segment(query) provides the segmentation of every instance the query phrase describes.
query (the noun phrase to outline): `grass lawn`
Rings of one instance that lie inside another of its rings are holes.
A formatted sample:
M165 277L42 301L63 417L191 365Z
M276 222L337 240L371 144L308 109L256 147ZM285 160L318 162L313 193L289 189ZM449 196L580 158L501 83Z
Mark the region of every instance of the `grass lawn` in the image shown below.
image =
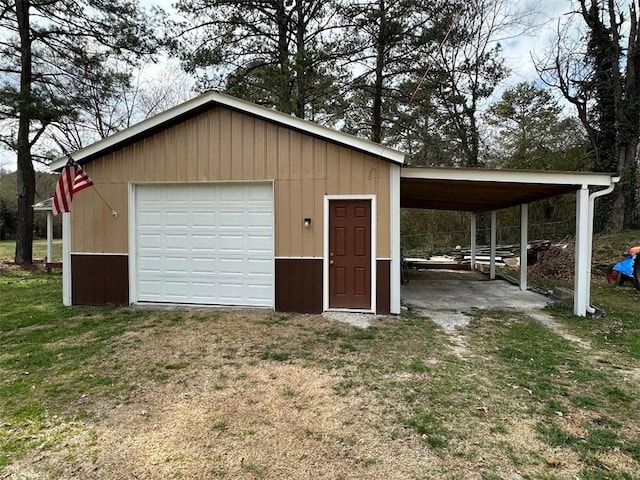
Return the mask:
M457 330L456 339L464 339L465 350L458 349L451 336L427 319L408 314L375 320L369 330L358 329L314 315L287 315L266 311L198 309L64 308L61 304L61 275L3 269L0 282L0 478L243 478L500 479L640 479L640 297L629 287L614 287L597 280L593 286L594 301L608 312L605 319L575 318L568 304L556 304L549 310L561 327L582 342L571 341L524 314L494 310L473 312L473 322Z
M2 260L13 261L15 257L15 240L4 240L0 242L0 261ZM42 260L46 260L47 247L47 243L46 239L36 239L33 243L33 256L34 262ZM53 239L53 257L54 261L62 261L62 239Z

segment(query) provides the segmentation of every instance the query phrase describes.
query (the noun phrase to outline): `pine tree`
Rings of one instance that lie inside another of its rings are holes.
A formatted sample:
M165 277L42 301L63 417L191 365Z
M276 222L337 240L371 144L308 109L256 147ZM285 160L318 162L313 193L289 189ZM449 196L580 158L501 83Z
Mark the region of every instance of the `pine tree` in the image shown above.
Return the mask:
M3 3L0 9L0 71L3 75L0 81L0 118L8 127L9 133L0 137L0 142L17 153L17 193L18 201L15 262L19 264L32 263L33 210L35 187L35 172L33 162L48 160L36 150L45 133L52 125L74 121L87 100L87 84L97 82L107 89L121 72L121 66L133 63L155 49L150 20L133 0L16 0Z
M285 113L292 113L301 118L315 119L332 110L331 104L340 100L334 81L338 73L335 67L336 57L333 38L335 3L321 0L249 0L241 2L230 0L181 0L174 6L186 20L171 23L172 37L170 42L174 54L181 58L184 68L198 76L200 90L220 89L244 99L268 106L272 106Z

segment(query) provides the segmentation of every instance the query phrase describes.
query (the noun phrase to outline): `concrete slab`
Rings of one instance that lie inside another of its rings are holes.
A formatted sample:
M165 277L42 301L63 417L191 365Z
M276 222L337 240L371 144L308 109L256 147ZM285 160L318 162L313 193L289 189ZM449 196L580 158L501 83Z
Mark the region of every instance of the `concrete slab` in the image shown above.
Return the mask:
M551 300L545 296L529 291L520 291L519 287L502 280L489 280L484 273L470 271L426 270L418 272L411 272L409 284L402 286L401 295L402 303L411 309L419 310L427 316L429 311L452 311L463 312L475 309L510 309L527 311L545 307Z
M371 314L347 312L329 311L322 314L325 318L336 321L348 324L352 326L365 329L369 327L371 320L377 318L375 315Z

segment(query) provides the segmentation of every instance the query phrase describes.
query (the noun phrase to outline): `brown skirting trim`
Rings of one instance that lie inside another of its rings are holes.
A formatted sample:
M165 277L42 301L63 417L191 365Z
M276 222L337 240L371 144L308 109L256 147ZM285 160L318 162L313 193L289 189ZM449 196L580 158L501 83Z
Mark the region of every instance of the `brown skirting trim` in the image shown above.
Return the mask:
M323 259L289 259L275 259L275 267L276 311L303 313L323 313ZM377 260L377 297L376 314L390 314L390 260Z
M285 312L308 313L322 313L323 309L323 259L275 259L275 288L276 296L275 310Z
M376 314L390 314L390 270L391 260L377 260L377 271Z
M107 254L103 255L79 254L71 254L72 293L72 304L77 305L103 305L107 304L120 305L129 305L129 288L128 255Z

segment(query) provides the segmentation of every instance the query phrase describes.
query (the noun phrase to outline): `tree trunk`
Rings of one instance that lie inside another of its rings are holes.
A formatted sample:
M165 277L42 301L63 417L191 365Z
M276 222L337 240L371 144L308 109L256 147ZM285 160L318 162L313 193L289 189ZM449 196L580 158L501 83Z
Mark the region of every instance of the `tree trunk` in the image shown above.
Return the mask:
M638 183L637 172L637 165L638 133L629 139L621 153L621 156L624 155L625 159L620 162L624 165L625 169L623 174L626 188L620 189L623 196L624 206L624 214L622 220L622 224L623 228L637 228L636 217L635 218L636 208Z
M297 16L296 45L296 63L295 67L296 71L296 102L295 113L298 118L305 118L305 103L307 94L306 81L306 64L307 58L305 44L306 20L305 22L304 0L297 0L296 4Z
M20 42L21 69L20 84L19 116L17 140L17 218L20 219L16 228L16 239L15 262L21 265L32 263L33 230L33 205L35 197L35 173L31 157L31 148L29 135L30 125L30 113L32 102L31 94L32 74L32 66L29 9L30 5L30 0L16 0L16 10Z
M480 141L479 139L480 135L475 114L476 115L475 100L471 108L465 108L465 113L469 120L469 143L467 157L467 166L475 168L479 167L479 147Z
M386 26L386 9L384 0L378 0L378 6L379 24L378 37L376 43L376 57L375 74L373 98L372 119L372 129L371 140L378 143L382 142L382 116L383 84L384 79L383 75L386 37L387 24Z
M278 59L280 71L280 79L278 89L278 103L277 107L281 112L288 113L294 112L292 107L291 90L291 65L289 57L288 40L289 19L287 14L284 0L278 0L277 5L276 16L278 28Z

